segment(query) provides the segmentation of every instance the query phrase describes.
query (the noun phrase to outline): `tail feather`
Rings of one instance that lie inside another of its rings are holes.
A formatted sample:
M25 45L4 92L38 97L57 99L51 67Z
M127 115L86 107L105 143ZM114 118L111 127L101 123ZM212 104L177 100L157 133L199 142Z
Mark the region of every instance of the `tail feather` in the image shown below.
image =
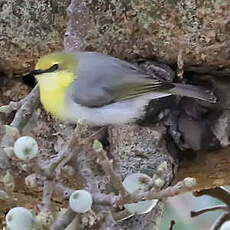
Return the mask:
M190 97L195 98L206 101L212 103L216 103L216 98L214 94L210 91L206 89L196 86L183 84L179 84L175 83L174 85L175 87L169 90L170 93L174 95L177 95Z

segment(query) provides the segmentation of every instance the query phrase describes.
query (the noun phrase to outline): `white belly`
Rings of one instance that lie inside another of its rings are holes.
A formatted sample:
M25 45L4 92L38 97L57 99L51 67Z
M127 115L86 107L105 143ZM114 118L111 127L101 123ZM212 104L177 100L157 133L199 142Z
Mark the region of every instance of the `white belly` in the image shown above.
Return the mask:
M114 103L98 108L90 108L74 103L76 102L70 101L69 102L66 110L65 119L66 120L72 123L76 123L80 120L84 121L90 125L100 126L109 125L118 125L133 122L138 119L143 115L145 106L148 105L149 101L153 99L172 95L168 93L151 93L134 99L121 101Z

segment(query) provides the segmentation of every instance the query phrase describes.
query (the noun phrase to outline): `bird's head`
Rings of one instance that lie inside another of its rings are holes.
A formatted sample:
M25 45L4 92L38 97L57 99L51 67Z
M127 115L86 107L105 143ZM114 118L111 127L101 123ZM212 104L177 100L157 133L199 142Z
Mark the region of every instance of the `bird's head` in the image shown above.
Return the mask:
M38 75L44 73L58 71L62 71L75 72L77 67L77 60L75 55L70 53L58 52L60 53L54 53L46 55L40 58L37 63L34 71L31 72L35 75Z
M64 85L68 85L72 82L77 69L77 60L75 55L70 53L60 52L59 53L55 53L49 54L44 56L39 59L34 70L29 73L32 75L34 75L40 84L44 82L47 86L47 83Z

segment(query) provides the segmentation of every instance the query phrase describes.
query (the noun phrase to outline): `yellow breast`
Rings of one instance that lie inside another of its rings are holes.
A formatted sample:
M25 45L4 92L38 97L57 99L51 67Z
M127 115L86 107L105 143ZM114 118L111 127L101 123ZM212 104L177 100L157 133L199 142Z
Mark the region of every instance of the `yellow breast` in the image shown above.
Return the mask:
M67 107L66 106L66 91L69 86L74 79L74 74L69 72L63 71L58 71L60 72L48 73L42 74L37 77L40 88L40 98L45 110L49 112L59 119L64 119Z

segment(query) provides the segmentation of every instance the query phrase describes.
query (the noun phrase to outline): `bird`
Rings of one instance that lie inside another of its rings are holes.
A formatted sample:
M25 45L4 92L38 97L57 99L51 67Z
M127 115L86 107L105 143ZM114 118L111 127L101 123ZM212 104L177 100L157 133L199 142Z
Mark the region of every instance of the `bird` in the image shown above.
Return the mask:
M88 125L93 126L120 125L135 122L144 115L146 106L153 99L165 97L172 95L177 95L191 97L212 103L216 103L216 98L212 92L206 89L192 85L162 81L154 78L136 66L126 61L102 53L82 51L67 52L64 51L48 54L39 58L34 70L29 73L35 77L40 87L40 100L45 110L50 113L56 118L68 123L73 123L84 122Z

